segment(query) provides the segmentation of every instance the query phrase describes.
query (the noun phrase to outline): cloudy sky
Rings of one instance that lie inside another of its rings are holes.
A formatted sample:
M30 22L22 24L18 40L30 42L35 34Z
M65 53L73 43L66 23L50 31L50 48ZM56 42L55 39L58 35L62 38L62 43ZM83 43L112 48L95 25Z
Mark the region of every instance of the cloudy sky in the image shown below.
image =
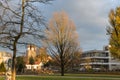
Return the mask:
M77 30L77 31L79 34L80 47L84 50L83 51L89 50L96 49L102 50L104 48L102 47L106 45L110 42L108 42L109 39L107 35L106 34L106 26L110 25L109 24L108 19L108 15L111 9L115 9L115 7L119 6L120 1L118 0L56 0L50 3L53 3L49 5L44 5L44 8L43 6L42 10L44 14L44 15L47 19L48 21L51 18L53 13L57 11L57 12L61 11L65 11L74 22L76 24Z
M109 41L108 35L106 35L106 28L109 24L108 19L108 15L111 9L115 9L118 6L120 6L120 0L55 0L50 3L52 4L43 5L39 6L41 8L42 12L46 18L47 22L51 18L54 12L56 12L65 11L74 22L76 24L78 35L79 33L79 38L80 46L83 50L84 51L96 49L101 50L103 49L103 46L108 45Z

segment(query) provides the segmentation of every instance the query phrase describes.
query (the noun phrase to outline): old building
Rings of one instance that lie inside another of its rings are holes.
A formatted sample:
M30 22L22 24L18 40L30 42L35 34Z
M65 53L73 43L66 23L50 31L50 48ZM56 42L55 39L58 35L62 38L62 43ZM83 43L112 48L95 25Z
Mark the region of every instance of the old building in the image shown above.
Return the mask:
M34 45L29 45L27 46L26 57L26 62L28 65L30 57L33 57L34 60L37 54L37 47Z
M49 61L50 60L50 56L48 56L46 48L42 47L40 47L40 48L34 45L29 45L27 46L26 57L25 55L26 59L26 68L29 69L33 69L38 70L36 69L41 69L41 68L44 64L45 63ZM30 64L29 59L30 61L31 56L34 60L34 64Z
M8 60L12 58L12 55L10 53L2 51L0 51L0 65L2 62L7 63Z

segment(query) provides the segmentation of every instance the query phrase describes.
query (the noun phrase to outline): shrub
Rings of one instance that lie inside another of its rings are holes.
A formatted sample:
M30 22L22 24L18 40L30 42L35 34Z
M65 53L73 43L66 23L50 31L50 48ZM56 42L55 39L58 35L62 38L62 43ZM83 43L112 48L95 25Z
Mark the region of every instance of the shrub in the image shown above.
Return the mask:
M0 72L6 72L6 69L4 64L3 61L0 65Z

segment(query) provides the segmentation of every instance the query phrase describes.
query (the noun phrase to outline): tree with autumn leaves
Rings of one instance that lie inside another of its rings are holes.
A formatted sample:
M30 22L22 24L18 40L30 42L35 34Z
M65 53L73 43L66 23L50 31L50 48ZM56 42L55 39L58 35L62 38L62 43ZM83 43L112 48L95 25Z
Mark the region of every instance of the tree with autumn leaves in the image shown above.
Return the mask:
M117 58L120 59L120 7L118 7L114 10L111 10L109 14L109 21L110 25L107 29L108 34L110 35L109 44L109 48L112 55Z
M40 49L39 47L38 53L35 59L37 62L43 62L41 63L46 64L50 59L50 57L47 52L47 48L41 47Z
M71 20L65 12L55 12L52 18L50 19L47 30L46 31L46 43L48 43L48 49L53 60L56 61L56 66L57 64L60 68L61 72L61 76L64 76L64 73L67 68L71 65L71 63L73 60L75 53L78 51L79 47L78 35L76 29L76 28L73 21Z

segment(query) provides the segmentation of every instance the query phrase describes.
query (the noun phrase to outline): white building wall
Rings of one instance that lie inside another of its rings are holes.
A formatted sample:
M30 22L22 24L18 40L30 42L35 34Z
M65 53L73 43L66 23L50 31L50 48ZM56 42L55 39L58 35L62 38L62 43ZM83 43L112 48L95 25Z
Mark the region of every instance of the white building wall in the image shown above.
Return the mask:
M0 52L0 64L3 62L7 62L8 60L12 58L11 54L6 52Z
M95 50L90 50L92 51L88 51L82 54L85 54L84 58L83 56L82 59L83 60L87 58L94 59L98 59L98 61L92 62L87 63L90 65L102 65L100 66L104 65L107 65L109 70L111 70L120 69L120 60L113 58L110 52L108 51L103 51L105 50L102 51L101 49L101 51L97 50L93 51ZM103 62L99 61L99 59L104 59L105 61L105 59L109 61L107 62ZM86 62L80 64L81 66L85 66ZM104 55L104 54L101 55L102 52L104 53L108 53L108 55ZM94 52L94 56L93 54ZM92 56L91 57L91 55L92 55Z
M39 63L41 64L33 64L35 65L26 64L26 69L28 70L29 69L33 69L38 70L39 69L40 71L41 67L42 69L43 63Z

